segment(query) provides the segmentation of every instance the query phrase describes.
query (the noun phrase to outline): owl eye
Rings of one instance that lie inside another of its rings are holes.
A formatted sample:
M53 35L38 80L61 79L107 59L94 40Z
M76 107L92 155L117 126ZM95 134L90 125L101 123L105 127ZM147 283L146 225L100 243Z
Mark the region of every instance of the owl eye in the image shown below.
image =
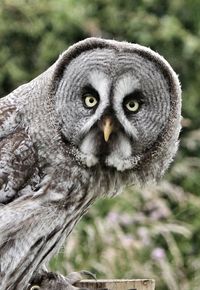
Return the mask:
M97 98L91 94L90 93L86 93L86 95L85 93L83 97L84 99L84 103L87 108L91 108L95 107L98 103L98 98Z
M139 102L136 100L129 100L129 101L125 103L125 107L128 111L133 112L137 112L140 106Z

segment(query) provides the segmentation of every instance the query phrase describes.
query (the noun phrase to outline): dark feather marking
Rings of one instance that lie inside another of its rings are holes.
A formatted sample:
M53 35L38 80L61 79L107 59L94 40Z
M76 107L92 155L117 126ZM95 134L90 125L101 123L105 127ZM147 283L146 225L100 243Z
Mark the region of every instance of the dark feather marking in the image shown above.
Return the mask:
M41 264L42 262L49 254L54 248L56 245L60 240L62 236L62 235L61 233L59 237L54 243L42 257L39 262L38 264ZM57 232L58 234L58 232L61 228L55 233L54 232L54 236ZM50 236L53 237L53 235Z
M40 238L31 246L30 251L30 252L34 250L35 247L36 249L38 245L39 246L43 240L45 238L42 237Z
M13 246L14 240L9 238L10 239L8 239L1 245L0 249L0 257L3 255L1 253L5 253L7 249L9 249Z
M61 231L61 233L57 240L55 242L42 258L39 263L40 264L48 255L53 249L58 242L59 242L62 237L62 235L71 223L75 219L74 217L64 226L66 227L61 228L63 227L60 227ZM58 229L57 233L59 231Z
M31 246L30 251L31 251L35 250L33 249L39 246L45 239L43 238L41 238L37 240L34 244L34 245ZM24 257L23 261L22 259L17 268L20 269L20 268L25 262L27 258L28 257ZM22 274L18 277L15 283L19 280L20 280L24 277L23 276L22 277L23 273L27 270L25 269ZM8 277L11 277L15 275L16 271L16 268L13 272L12 271Z
M77 223L79 219L82 215L83 214L78 214L74 216L73 217L68 223L67 221L67 224L62 228L61 226L60 228L57 232L61 229L61 232L59 236L52 246L50 248L41 259L39 263L40 265L42 262L48 255L53 249L56 245L57 244L58 244L62 237L64 233L71 223L75 220L76 220L76 224ZM69 235L71 233L72 229L71 229L68 234Z
M16 279L14 285L15 283L14 287L16 288L12 288L10 289L9 287L9 290L13 290L17 289L18 285L18 284L23 278L30 270L32 265L37 257L41 250L42 249L43 249L46 244L45 241L44 237L42 240L41 238L41 244L43 241L43 243L36 253L35 252L34 258L24 270L18 278ZM24 262L25 259L26 261L26 256L21 262L20 264L23 264ZM13 274L17 272L16 271L14 272L13 273Z
M35 249L43 242L44 242L38 250L36 254L35 253L34 258L29 264L26 268L17 279L15 282L16 286L18 284L20 280L22 280L25 275L29 272L29 269L31 269L32 265L37 258L43 251L45 246L46 246L46 242L50 240L54 235L60 231L61 227L56 227L48 236L44 238L44 237L41 238L36 241L35 244L32 245L30 249L30 254ZM25 259L26 261L26 256L21 262L19 266L17 267L19 268L23 265L24 261ZM40 263L45 259L43 258L47 256L46 253L42 258L38 264L40 265ZM12 275L16 272L14 272L10 275ZM16 288L12 289L14 290ZM50 252L49 250L48 252Z
M14 106L8 105L10 106L1 107L0 116L0 126L4 123L6 119L10 117L11 114L15 111L16 111L16 107Z

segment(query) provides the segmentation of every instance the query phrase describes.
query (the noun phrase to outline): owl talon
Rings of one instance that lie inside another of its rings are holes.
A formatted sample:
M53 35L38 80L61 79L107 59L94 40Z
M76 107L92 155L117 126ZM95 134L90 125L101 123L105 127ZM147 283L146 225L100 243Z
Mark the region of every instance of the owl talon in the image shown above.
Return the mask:
M85 270L81 270L80 273L82 275L89 277L91 279L97 280L96 276L97 275L89 271Z
M68 274L66 278L72 286L73 285L76 283L80 282L83 278L83 276L86 276L90 278L91 279L97 280L96 279L96 275L86 270L82 270L79 272L72 272Z
M70 273L67 277L64 277L63 275L51 272L47 272L43 270L35 276L30 283L34 286L30 286L29 290L53 290L57 289L62 290L88 290L90 289L77 287L78 286L74 285L82 280L82 276L80 275L85 275L89 276L93 278L95 277L95 275L88 271L82 270L84 271Z

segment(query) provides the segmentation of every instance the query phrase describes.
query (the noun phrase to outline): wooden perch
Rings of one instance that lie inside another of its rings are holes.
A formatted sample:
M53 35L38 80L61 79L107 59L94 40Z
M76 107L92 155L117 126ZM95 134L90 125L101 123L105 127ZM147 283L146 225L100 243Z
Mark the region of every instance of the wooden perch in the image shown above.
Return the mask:
M83 288L95 289L95 290L99 289L100 290L155 290L155 280L151 279L140 279L128 280L120 279L122 280L115 279L113 280L83 280L80 282L76 283L76 285L75 286Z

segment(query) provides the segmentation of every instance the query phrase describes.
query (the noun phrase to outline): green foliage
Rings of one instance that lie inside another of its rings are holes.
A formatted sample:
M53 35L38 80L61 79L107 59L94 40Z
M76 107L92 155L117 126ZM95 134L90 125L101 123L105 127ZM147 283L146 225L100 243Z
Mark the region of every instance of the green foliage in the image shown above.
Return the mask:
M64 273L85 268L98 273L98 277L115 278L131 278L144 277L157 278L157 288L163 290L199 290L200 274L200 210L200 120L199 116L200 106L199 90L200 86L200 0L194 0L96 0L92 1L88 0L0 0L0 65L1 69L0 80L0 93L2 97L19 85L30 80L43 71L55 60L60 53L73 43L89 36L100 36L139 43L148 46L162 54L171 64L180 77L183 90L183 128L181 136L181 144L179 153L173 166L163 182L157 186L152 186L145 189L129 190L119 197L111 200L101 200L92 208L73 233L66 246L51 262L51 269L60 270Z

